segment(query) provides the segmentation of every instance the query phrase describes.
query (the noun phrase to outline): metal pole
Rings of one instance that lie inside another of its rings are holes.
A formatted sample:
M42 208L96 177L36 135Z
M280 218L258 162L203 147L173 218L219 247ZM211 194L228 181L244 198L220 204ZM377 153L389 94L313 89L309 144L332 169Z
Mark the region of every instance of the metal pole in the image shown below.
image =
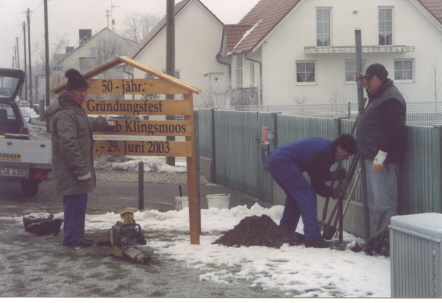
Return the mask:
M27 56L26 51L27 53L26 40L26 29L25 22L23 22L23 33L24 37L23 42L24 40L24 70L25 74L24 89L25 95L24 97L26 101L28 101L27 86L27 76L26 78L27 70ZM23 97L23 92L22 94L22 99Z
M48 6L47 1L49 0L45 0L44 2L45 36L45 76L46 100L46 106L49 106L50 102L50 82L49 78L50 78L49 55L49 41L48 18ZM46 116L45 111L45 101L41 102L41 108L40 110L42 114L41 119L41 120L45 119ZM49 119L46 119L46 126L48 133L50 130L50 126Z
M166 73L171 76L175 77L175 0L167 0L166 30ZM166 157L166 162L168 165L175 166L175 157ZM175 136L167 136L166 139L168 141L175 141ZM166 116L166 120L175 120L175 116L170 115ZM166 99L173 99L176 97L173 95L166 95Z
M140 211L144 209L144 162L139 160L138 167L138 208Z
M216 139L215 120L215 110L217 110L213 108L210 110L211 114L211 130L212 156L211 167L212 165L211 174L211 178L210 182L215 183L217 182L217 175L216 156L217 156L216 149Z
M194 119L195 135L196 163L197 186L197 197L199 212L200 212L199 217L199 228L201 234L201 202L200 181L200 167L199 154L200 156L199 149L199 117L198 113L199 114L198 110L194 110Z
M20 65L19 50L19 39L20 38L16 37L17 53L17 68L20 69Z
M368 240L370 237L370 232L369 213L367 201L367 183L366 176L365 159L361 155L361 163L362 197L363 210L364 228L364 232L365 240ZM356 50L356 70L358 77L360 72L362 72L362 45L361 32L360 28L355 30ZM364 101L363 80L359 78L357 82L358 104L358 118L361 119L363 115L365 102Z
M30 103L30 104L31 109L33 105L32 88L32 67L31 52L31 48L30 29L30 11L28 7L27 13L28 31L28 41L29 59L29 85Z

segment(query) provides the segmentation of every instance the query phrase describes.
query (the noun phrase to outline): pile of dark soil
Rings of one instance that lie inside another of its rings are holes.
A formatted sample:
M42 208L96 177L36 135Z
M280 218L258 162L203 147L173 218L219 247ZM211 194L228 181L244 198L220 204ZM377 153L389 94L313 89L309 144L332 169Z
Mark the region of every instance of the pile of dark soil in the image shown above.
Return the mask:
M211 244L221 244L227 246L232 246L236 247L245 246L264 246L276 248L280 248L284 243L288 243L290 245L298 245L302 243L298 239L295 234L290 232L286 229L277 225L268 215L262 215L261 217L255 216L245 218L237 225L214 242Z

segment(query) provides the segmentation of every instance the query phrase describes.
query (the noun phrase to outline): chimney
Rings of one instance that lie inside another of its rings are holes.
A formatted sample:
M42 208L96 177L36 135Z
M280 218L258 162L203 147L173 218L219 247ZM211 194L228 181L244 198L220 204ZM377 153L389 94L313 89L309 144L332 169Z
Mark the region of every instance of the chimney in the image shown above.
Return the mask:
M73 51L74 49L74 47L68 46L65 48L65 53L67 54Z
M92 30L90 29L80 29L79 32L79 44L80 46L89 40L92 36Z

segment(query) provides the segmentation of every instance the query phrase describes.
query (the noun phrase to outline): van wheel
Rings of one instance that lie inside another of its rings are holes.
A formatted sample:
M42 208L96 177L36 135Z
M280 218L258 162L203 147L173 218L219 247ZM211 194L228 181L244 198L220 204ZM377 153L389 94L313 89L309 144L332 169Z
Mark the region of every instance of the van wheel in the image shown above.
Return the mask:
M39 182L37 181L24 180L26 181L21 181L21 189L24 194L28 196L35 196L38 192L39 186Z

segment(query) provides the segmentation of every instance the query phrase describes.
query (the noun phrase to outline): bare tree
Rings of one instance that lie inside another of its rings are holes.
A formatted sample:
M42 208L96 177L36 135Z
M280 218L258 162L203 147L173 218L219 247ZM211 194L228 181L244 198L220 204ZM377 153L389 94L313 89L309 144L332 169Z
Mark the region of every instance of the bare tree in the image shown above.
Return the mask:
M439 92L441 91L442 83L442 71L440 67L439 68L438 60L435 58L433 62L429 62L430 68L431 68L431 72L429 74L429 82L430 88L432 92L434 95L434 100L437 101L439 97Z
M295 103L298 104L305 104L307 99L307 97L304 90L303 92L302 90L302 94L296 95L294 98Z
M254 93L243 89L232 89L228 80L220 80L212 82L209 88L204 90L199 99L199 105L204 107L225 108L229 108L230 106L234 106L251 105L249 101L256 97Z
M345 103L346 102L346 98L345 94L342 90L336 89L335 90L331 90L329 93L330 97L330 103L335 104L341 103Z
M44 37L43 40L36 41L33 45L33 54L32 56L33 60L33 64L38 72L39 71L44 70L45 64L45 56ZM54 43L50 44L50 52L49 56L50 60L49 64L51 70L54 65L56 58L54 57L58 54L63 52L64 54L64 49L68 44L67 40L63 38L57 36Z
M159 16L147 13L144 14L140 13L132 12L124 19L123 24L122 36L128 39L138 42L142 40L150 31L161 19Z

